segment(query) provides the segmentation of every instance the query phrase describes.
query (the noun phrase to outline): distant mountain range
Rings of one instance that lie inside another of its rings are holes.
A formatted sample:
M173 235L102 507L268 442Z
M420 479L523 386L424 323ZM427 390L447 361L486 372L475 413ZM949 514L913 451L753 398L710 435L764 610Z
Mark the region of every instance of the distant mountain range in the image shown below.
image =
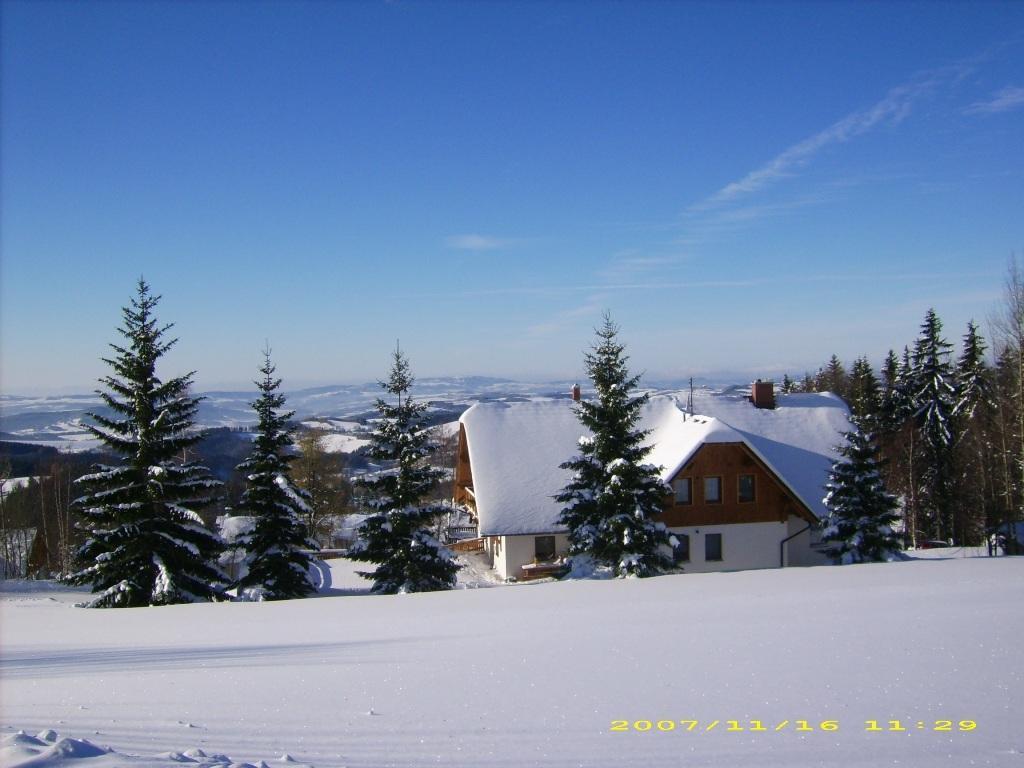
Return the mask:
M97 447L97 442L85 429L89 412L110 415L96 394L41 397L10 395L0 395L0 441L13 441L52 446L64 451L86 450ZM469 405L482 401L569 397L570 382L525 382L493 377L474 376L417 379L413 389L414 398L430 403L433 423L456 420ZM296 421L327 420L362 423L376 415L374 404L383 391L376 382L313 387L286 392L288 408L295 411ZM216 391L203 392L196 425L203 428L225 427L244 428L256 424L250 404L257 395L256 391ZM665 381L647 384L654 390L678 390L687 386L685 381ZM701 386L714 383L702 379Z
M97 446L96 442L84 427L89 412L110 415L97 394L41 397L0 395L0 440L37 443L57 447L63 450L83 450ZM451 377L416 380L414 387L414 397L431 404L441 418L451 415L456 419L463 409L476 402L501 399L519 399L538 396L548 397L569 396L566 383L527 383L488 377ZM377 383L322 386L286 392L288 408L296 411L296 420L327 419L360 422L375 415L374 403L383 392ZM204 391L197 419L197 427L243 427L255 424L255 418L250 405L258 393L253 391Z

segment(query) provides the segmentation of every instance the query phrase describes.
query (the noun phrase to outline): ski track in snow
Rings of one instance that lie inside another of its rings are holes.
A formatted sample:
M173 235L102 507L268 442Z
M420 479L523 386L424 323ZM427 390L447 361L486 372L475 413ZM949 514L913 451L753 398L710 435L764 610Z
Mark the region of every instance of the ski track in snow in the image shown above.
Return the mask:
M78 768L279 765L285 753L299 766L366 768L438 766L767 766L1024 766L1024 672L1019 663L1019 639L1024 633L1024 558L967 557L963 551L930 550L919 559L887 564L664 576L645 580L575 581L397 596L370 596L350 561L333 561L324 597L306 600L110 610L75 609L85 594L48 583L0 584L0 765ZM611 721L699 720L695 731L611 733ZM972 732L936 732L931 725L940 720L977 720ZM839 720L839 731L796 732L795 721ZM865 732L864 721L902 719L906 732ZM725 721L763 720L768 732L727 732Z

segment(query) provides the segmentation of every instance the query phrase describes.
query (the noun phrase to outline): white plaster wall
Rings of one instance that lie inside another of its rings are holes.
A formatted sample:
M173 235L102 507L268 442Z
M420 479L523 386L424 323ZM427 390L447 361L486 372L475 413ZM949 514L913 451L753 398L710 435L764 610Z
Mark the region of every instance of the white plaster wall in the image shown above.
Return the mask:
M681 564L684 572L702 572L729 571L780 567L780 543L789 533L787 523L769 522L670 528L671 533L688 534L690 538L690 562ZM722 561L705 561L705 534L722 534Z
M516 536L502 536L496 548L493 567L500 577L507 579L513 577L517 578L521 576L520 566L534 562L535 552L535 535L518 535ZM556 555L563 556L568 552L568 534L554 534Z
M807 526L806 521L791 515L789 519L787 536L804 531L787 543L787 566L814 566L831 564L832 560L814 545L820 542L820 531L815 528L803 531Z

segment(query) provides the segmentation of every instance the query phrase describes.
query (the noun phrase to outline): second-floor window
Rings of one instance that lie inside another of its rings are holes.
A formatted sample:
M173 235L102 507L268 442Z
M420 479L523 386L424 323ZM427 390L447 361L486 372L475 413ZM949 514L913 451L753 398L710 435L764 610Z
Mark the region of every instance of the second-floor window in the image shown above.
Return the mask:
M678 505L692 504L692 491L690 478L677 478L673 483L675 498L675 503Z
M704 480L704 503L721 503L721 486L722 484L721 477L706 477Z
M752 474L740 474L738 480L738 502L751 502L755 501L755 476Z

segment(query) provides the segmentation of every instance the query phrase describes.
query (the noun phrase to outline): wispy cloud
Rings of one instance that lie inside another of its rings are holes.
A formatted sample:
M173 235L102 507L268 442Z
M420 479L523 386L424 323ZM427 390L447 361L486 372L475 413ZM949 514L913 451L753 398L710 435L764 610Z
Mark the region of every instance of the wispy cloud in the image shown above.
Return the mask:
M672 280L650 279L645 281L534 286L514 286L472 289L434 294L438 297L454 297L467 298L496 296L542 296L556 298L582 293L595 294L582 305L559 312L557 317L566 319L601 311L608 296L625 291L641 291L730 290L763 286L824 283L839 284L857 281L875 283L902 283L913 282L933 284L976 278L992 278L998 276L988 271L951 273L927 272L914 273L892 272L850 273L828 272L772 277L751 277L710 280L694 280L680 279ZM415 295L420 298L430 295L419 293Z
M675 271L677 267L690 259L687 255L677 254L648 255L637 249L629 249L613 255L608 265L598 272L598 276L611 282L619 282L633 280L641 276L653 274L665 275Z
M746 228L753 223L790 214L804 208L828 202L837 196L832 189L823 189L811 194L807 194L793 199L759 203L749 203L699 212L688 215L682 225L682 232L675 242L679 246L695 247L717 238Z
M922 93L923 87L900 86L891 90L883 99L868 109L850 114L814 135L788 148L764 165L720 189L704 202L695 206L695 210L708 209L758 191L777 180L788 176L825 148L831 145L845 142L856 136L864 134L879 124L901 122L910 112L912 102Z
M965 114L994 114L1008 111L1024 106L1024 87L1014 86L1007 86L993 94L989 99L981 100L973 103L963 110Z
M504 247L508 245L509 241L491 236L472 233L449 235L445 240L446 247L459 250L481 251L496 250Z
M547 336L559 332L584 317L597 318L606 305L607 296L603 294L596 294L587 298L584 303L558 312L549 321L532 325L526 331L532 336Z
M976 67L972 62L962 62L944 68L925 72L908 82L890 89L883 98L868 108L852 112L820 131L789 147L762 166L750 172L739 180L729 183L706 199L690 207L687 212L697 213L732 204L746 196L761 191L775 182L793 175L816 155L830 146L845 143L880 126L899 124L910 114L915 103L942 85L957 82Z

